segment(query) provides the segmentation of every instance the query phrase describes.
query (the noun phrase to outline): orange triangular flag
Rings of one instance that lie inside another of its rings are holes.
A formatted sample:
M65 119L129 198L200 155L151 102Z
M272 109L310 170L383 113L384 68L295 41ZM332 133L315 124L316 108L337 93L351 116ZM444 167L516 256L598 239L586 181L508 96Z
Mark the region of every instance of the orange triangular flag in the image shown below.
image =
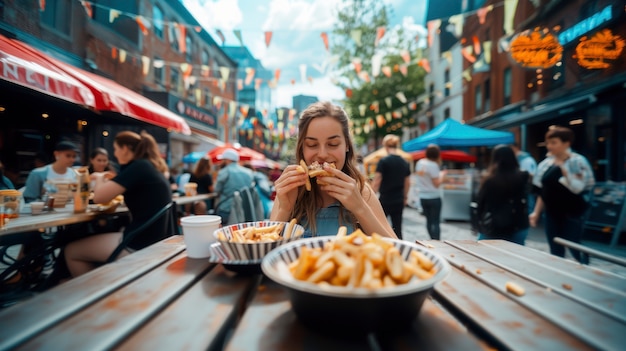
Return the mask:
M136 16L135 19L140 29L144 35L148 35L148 30L146 26L143 22L142 16Z
M480 41L478 37L477 36L473 36L472 41L473 39L474 51L474 52L476 56L480 55L482 50Z
M118 55L117 49L116 47L112 47L111 50L111 55L112 59L116 59Z
M237 89L239 90L243 90L243 80L241 79L237 79Z
M246 75L245 81L245 85L249 85L252 81L254 77L255 73L255 69L249 67L245 69Z
M46 1L44 0L39 0L39 7L40 11L45 11L46 3Z
M186 28L184 25L178 24L177 23L179 31L180 34L178 38L179 42L179 46L181 54L182 53L186 53L187 49L186 48Z
M399 71L401 72L403 76L407 76L408 72L408 68L407 65L400 65L399 67Z
M357 75L360 74L362 68L362 64L360 60L361 59L355 58L352 62L354 66L355 72L356 70Z
M86 13L89 18L93 18L93 11L91 3L86 1L81 1L81 5L83 6ZM44 7L45 5L45 0L44 2Z
M405 63L410 63L410 54L408 50L402 50L401 52L401 56Z
M296 81L295 79L291 79L290 81L291 85L295 85Z
M276 69L274 75L276 83L277 82L279 81L281 71L280 69Z
M427 59L421 59L419 65L422 66L427 73L430 73L430 67L429 63Z
M326 32L322 32L321 35L321 36L323 40L324 46L327 51L329 50L329 43L328 34Z
M375 46L377 46L381 38L384 36L385 32L385 27L383 26L379 26L381 27L377 27L376 33Z
M265 34L265 41L266 47L269 47L271 41L272 35L272 31L266 31Z
M202 31L202 27L200 26L194 26L195 31L199 33Z
M390 77L391 77L392 72L390 67L389 66L385 66L381 68L381 70L385 76Z
M180 68L183 74L183 77L188 77L191 75L193 68L193 66L188 63L181 63L180 66Z

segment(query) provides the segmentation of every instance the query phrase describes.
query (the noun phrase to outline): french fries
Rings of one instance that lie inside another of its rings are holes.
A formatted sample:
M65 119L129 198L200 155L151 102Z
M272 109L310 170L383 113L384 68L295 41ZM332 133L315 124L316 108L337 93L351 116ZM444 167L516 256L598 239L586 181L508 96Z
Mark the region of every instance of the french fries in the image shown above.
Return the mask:
M394 286L407 283L413 279L425 280L433 276L437 271L432 261L427 256L420 252L412 251L408 259L404 259L397 248L377 234L368 237L360 229L348 235L344 227L339 229L338 234L333 241L327 242L323 248L316 248L302 247L299 258L294 261L288 266L288 270L295 279L317 284L321 286L340 286L352 288L361 288L374 289Z
M304 160L300 160L300 164L297 168L300 173L307 173L308 176L308 169L308 168ZM310 177L307 177L306 180L305 187L307 191L311 191L311 182L309 178Z
M236 243L249 243L272 242L284 239L291 239L291 233L296 223L296 219L294 217L289 223L285 232L285 237L280 236L286 223L281 223L269 226L259 227L252 226L235 230L232 232L230 240L222 231L218 232L218 240ZM300 231L293 234L296 236L300 236L304 233Z

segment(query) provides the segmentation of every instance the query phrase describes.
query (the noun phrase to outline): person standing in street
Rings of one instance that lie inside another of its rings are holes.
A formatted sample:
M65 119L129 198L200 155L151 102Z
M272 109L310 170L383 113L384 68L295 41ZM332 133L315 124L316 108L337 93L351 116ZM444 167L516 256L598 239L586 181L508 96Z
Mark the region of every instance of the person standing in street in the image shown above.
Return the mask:
M539 163L536 175L533 179L533 184L539 194L534 210L529 216L530 225L535 227L542 211L545 207L546 212L545 221L545 230L551 254L561 257L565 257L565 247L554 242L554 237L560 237L577 243L581 243L582 231L582 218L587 208L587 194L595 183L593 172L587 159L583 156L570 150L574 139L574 132L567 127L554 126L549 129L545 136L548 152L547 157ZM589 258L587 254L571 249L570 251L576 260L583 264L589 264Z
M408 192L410 187L410 167L407 161L397 154L397 150L400 140L398 136L389 134L383 138L383 145L388 154L378 162L372 186L373 190L380 194L379 199L386 216L390 216L393 229L399 239L402 239L402 216L404 207L407 203Z
M417 177L417 186L422 209L427 221L426 226L431 239L440 240L440 223L442 203L439 187L444 173L440 171L440 166L441 162L440 155L440 150L438 146L434 144L430 144L426 149L426 158L419 160L416 165L415 170Z
M511 147L516 155L520 170L528 173L530 178L529 184L533 185L532 184L532 179L536 172L537 168L537 163L533 157L527 152L521 150L518 143L512 143ZM528 191L528 213L531 213L534 209L536 200L535 199L535 195L532 191Z
M493 150L488 174L481 184L477 201L477 215L480 220L478 240L491 239L504 239L524 246L529 226L527 199L529 180L528 172L520 170L513 149L506 145L498 145Z

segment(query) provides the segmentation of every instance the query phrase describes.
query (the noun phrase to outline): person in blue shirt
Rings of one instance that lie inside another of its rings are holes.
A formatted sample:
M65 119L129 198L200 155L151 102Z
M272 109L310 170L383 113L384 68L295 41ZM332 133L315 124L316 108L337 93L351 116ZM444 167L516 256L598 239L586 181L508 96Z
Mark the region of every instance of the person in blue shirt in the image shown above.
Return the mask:
M218 158L222 163L223 166L218 173L215 185L215 192L219 195L218 199L218 203L216 207L216 214L222 218L222 225L229 224L233 224L228 222L230 216L233 200L233 196L235 192L247 187L251 187L254 183L252 171L238 164L240 157L236 150L232 149L226 149Z
M325 170L334 176L311 178L311 191L306 190L305 185L309 177L299 169L298 165L288 165L275 183L276 197L270 219L278 221L288 221L294 218L305 228L305 236L336 235L339 226L346 226L349 233L358 228L363 230L368 235L375 233L386 237L397 238L387 220L381 205L375 193L358 169L353 141L349 131L349 117L343 109L329 102L315 102L303 111L299 121L299 132L296 147L296 161L303 160L308 166L315 161L321 164L326 162L335 164L336 169L326 166Z

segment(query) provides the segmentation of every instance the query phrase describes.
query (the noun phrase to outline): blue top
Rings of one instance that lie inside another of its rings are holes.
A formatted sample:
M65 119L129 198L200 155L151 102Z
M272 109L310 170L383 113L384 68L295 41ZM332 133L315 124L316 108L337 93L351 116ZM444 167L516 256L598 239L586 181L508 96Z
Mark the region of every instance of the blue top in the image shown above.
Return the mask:
M3 175L2 174L0 181L0 190L15 189L15 188L13 184L10 180L10 179Z
M317 232L314 236L305 218L302 222L305 229L304 237L323 236L335 236L340 226L346 226L348 234L352 233L355 229L350 218L349 212L344 209L343 212L343 217L341 221L339 220L340 208L341 208L338 202L332 204L328 207L319 209L316 214L316 224Z
M214 190L219 194L219 201L217 207L217 211L230 212L232 204L234 192L246 187L251 187L253 184L253 176L252 171L235 163L231 163L219 171L217 177Z

